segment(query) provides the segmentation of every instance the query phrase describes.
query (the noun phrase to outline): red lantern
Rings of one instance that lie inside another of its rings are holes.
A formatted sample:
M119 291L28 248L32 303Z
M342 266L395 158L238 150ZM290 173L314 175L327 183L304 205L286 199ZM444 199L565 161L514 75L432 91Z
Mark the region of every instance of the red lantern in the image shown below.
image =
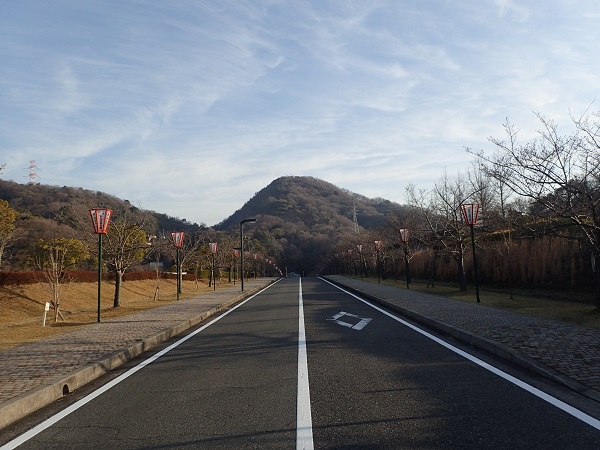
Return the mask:
M470 203L472 204L462 204L461 207L463 215L466 225L472 226L477 224L480 208L480 204Z
M404 243L408 242L409 236L409 229L400 229L399 232L401 241Z
M108 229L110 221L112 214L112 210L104 208L94 208L89 210L89 212L94 228L94 232L97 234L107 234Z
M171 232L171 235L173 243L176 248L181 248L183 244L184 234L183 230L180 232Z

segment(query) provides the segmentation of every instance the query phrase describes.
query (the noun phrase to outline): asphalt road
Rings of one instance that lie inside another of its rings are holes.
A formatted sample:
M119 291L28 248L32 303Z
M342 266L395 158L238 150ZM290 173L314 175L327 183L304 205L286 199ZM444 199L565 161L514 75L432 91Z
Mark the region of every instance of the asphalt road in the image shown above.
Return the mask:
M208 325L201 326L182 341L162 350L159 354L115 378L71 407L71 413L31 431L19 448L102 449L243 448L270 449L299 448L336 449L482 449L531 448L600 449L599 422L575 411L564 412L560 402L544 394L540 397L515 384L520 382L489 370L486 364L447 347L400 321L317 278L284 279Z

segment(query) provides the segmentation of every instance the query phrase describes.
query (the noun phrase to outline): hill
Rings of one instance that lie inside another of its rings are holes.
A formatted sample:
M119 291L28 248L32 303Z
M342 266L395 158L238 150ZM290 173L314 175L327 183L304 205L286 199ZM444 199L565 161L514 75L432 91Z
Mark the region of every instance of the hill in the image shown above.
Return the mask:
M277 179L256 194L240 209L215 227L221 230L229 230L236 229L241 221L250 217L257 217L257 223L252 225L256 238L275 241L284 266L294 271L309 274L318 269L326 256L331 255L340 241L357 241L354 220L355 212L361 234L382 226L389 214L401 216L405 214L405 207L384 199L370 199L314 177L298 176L285 176Z
M108 207L116 212L129 211L144 215L149 228L157 234L163 231L180 230L192 233L204 228L204 224L196 224L190 223L184 219L174 218L164 214L151 211L142 210L134 206L127 200L123 200L109 194L97 191L92 191L77 187L62 187L39 184L20 184L12 181L0 180L0 199L6 200L11 208L15 209L19 213L16 224L19 236L8 250L9 255L5 255L4 262L11 260L11 269L21 268L26 258L28 247L41 238L47 239L58 236L68 236L72 223L84 220L90 228L92 223L88 223L88 209L95 207Z

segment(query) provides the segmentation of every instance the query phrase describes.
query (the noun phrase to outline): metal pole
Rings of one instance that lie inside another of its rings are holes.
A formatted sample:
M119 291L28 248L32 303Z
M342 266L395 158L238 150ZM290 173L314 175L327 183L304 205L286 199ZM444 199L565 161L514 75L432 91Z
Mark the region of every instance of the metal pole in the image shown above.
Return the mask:
M97 302L98 300L97 322L101 322L101 292L102 270L102 233L98 234L99 238L98 251L98 262L99 260L98 267L98 297Z
M408 249L407 244L405 244L404 255L405 260L406 276L406 281L407 289L409 289L410 277L410 273L408 255Z
M473 262L475 281L476 293L476 297L477 303L480 303L479 289L478 284L478 278L477 263L475 247L474 232L474 226L470 224L472 242Z
M244 255L243 234L243 227L244 221L241 221L240 224L240 271L241 289L242 293L244 290Z
M380 264L379 251L377 248L376 252L377 264L377 269L378 283L380 283L380 273L381 269Z
M212 258L212 274L213 290L216 291L216 284L214 267L215 265L215 255L213 251Z
M177 282L177 300L178 302L180 298L181 288L180 259L179 254L179 247L177 247L176 250L176 262Z

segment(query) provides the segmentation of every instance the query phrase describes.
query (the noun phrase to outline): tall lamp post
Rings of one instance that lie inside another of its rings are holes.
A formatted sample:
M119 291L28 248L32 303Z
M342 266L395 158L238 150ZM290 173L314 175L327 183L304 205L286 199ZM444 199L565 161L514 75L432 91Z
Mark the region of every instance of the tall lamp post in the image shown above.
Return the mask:
M382 247L382 241L377 239L374 243L376 251L377 269L378 283L380 283L380 256L380 251Z
M240 269L241 291L244 291L244 252L243 231L243 225L246 223L255 223L257 219L253 218L248 218L240 222Z
M112 210L104 208L95 208L88 210L91 218L95 233L98 234L98 296L97 303L98 301L97 322L101 322L101 293L102 271L102 235L107 234L108 229L112 215Z
M181 292L181 277L180 254L180 250L183 244L184 232L183 231L179 232L171 232L172 241L176 249L176 261L177 283L177 301L179 300Z
M215 256L217 251L218 243L216 242L211 242L210 244L209 242L209 247L212 257L211 272L211 276L213 285L213 289L215 292L216 288L216 283L214 270L215 266Z
M404 246L405 272L406 270L406 281L407 289L409 289L409 284L411 280L410 273L409 261L408 256L408 245L409 233L409 229L400 229L399 232L401 241L403 242Z
M472 204L462 204L461 207L463 215L465 222L470 228L472 244L473 262L476 292L476 298L478 304L480 302L478 280L476 253L475 243L474 236L474 227L477 223L480 209L480 204L470 203Z

